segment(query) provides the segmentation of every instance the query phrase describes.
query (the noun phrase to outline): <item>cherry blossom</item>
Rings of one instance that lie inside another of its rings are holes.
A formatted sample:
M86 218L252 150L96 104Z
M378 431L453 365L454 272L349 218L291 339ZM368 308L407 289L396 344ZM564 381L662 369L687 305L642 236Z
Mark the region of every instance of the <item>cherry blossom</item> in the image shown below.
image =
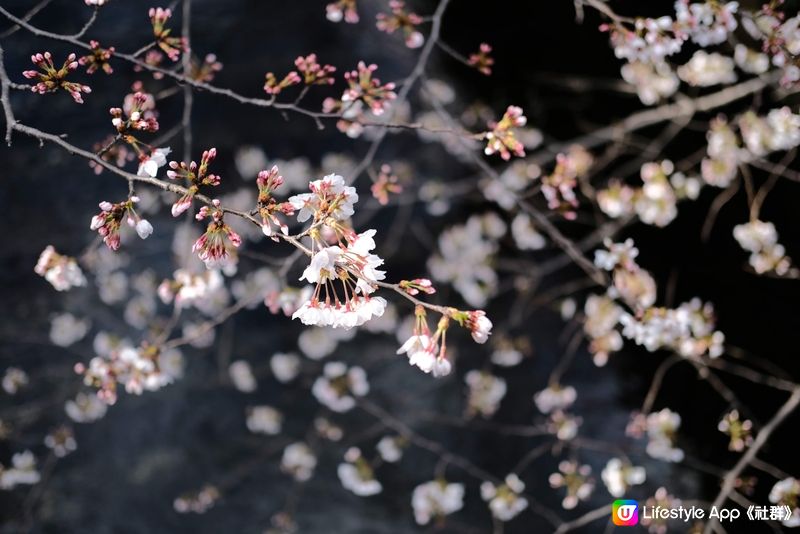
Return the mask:
M437 521L442 519L446 516L456 512L463 508L463 501L465 490L464 485L459 483L449 483L443 479L436 479L417 486L412 493L411 502L414 513L415 521L420 525L428 525L432 520Z
M383 461L390 463L396 463L402 458L403 452L403 447L407 445L405 438L398 436L384 436L376 445L376 449Z
M471 370L465 376L465 381L469 389L467 414L478 414L485 418L491 417L498 409L499 405L506 393L507 389L506 380L492 375L486 372Z
M527 499L519 495L525 490L525 484L521 481L517 475L512 473L506 476L500 486L488 481L483 482L481 486L481 498L489 503L489 507L494 517L501 521L509 521L528 507L528 503Z
M56 345L63 347L67 347L74 344L84 338L89 331L90 323L88 320L80 319L69 313L62 313L52 318L49 336L50 340Z
M608 461L601 474L601 477L608 491L613 497L620 498L624 496L632 486L644 483L646 476L646 472L645 468L631 465L628 461L624 461L618 458L613 458Z
M173 61L178 61L182 52L188 52L188 43L186 38L172 36L172 29L165 27L166 22L172 17L172 11L168 8L164 9L159 7L150 9L148 14L151 20L153 34L160 49Z
M176 498L173 502L173 509L179 513L190 513L202 514L206 512L214 506L221 496L219 491L214 485L204 485L201 489L185 493Z
M356 7L356 0L337 0L326 6L326 18L332 22L339 22L343 20L347 23L354 24L359 22L359 16Z
M177 201L172 205L172 215L176 217L185 211L191 206L194 196L199 190L200 186L218 186L221 179L219 175L208 172L208 165L216 158L217 152L214 147L202 153L201 161L199 167L194 160L189 163L172 161L169 164L170 169L167 173L167 177L174 180L181 180L188 183L188 191Z
M33 54L30 61L41 70L27 70L22 73L25 78L39 80L30 88L33 92L42 94L55 92L62 89L69 93L75 102L81 104L83 103L82 93L87 94L92 93L89 86L66 80L67 76L78 68L79 63L75 54L71 53L60 68L55 67L50 52Z
M524 145L516 138L514 129L522 127L526 125L527 120L521 108L516 106L509 106L499 122L489 122L487 126L491 129L483 135L488 144L483 152L487 155L499 153L502 159L509 160L512 155L519 157L525 157Z
M305 481L310 479L317 464L317 459L310 447L305 442L297 442L289 445L284 449L281 461L281 470L289 474L297 481Z
M652 105L673 95L679 87L679 79L668 64L664 62L658 62L654 63L637 61L632 61L622 66L621 71L623 79L634 86L641 102L646 105Z
M352 409L356 403L355 397L365 396L369 390L366 374L362 368L356 366L350 367L341 362L327 362L324 367L322 376L318 377L312 386L312 392L319 402L336 412L346 412Z
M197 57L191 56L189 74L190 78L198 82L205 83L209 83L213 81L217 73L221 71L224 65L218 60L216 55L209 53L200 61Z
M58 253L52 245L48 245L40 255L34 270L39 275L43 277L58 291L66 291L74 287L81 287L86 285L86 279L80 267L75 259Z
M0 384L5 392L10 395L14 395L20 391L23 388L29 384L29 377L23 370L15 367L8 367L5 372L0 383Z
M253 433L271 435L275 435L280 434L283 417L279 411L270 406L255 406L247 409L247 417L246 424L248 429Z
M738 411L734 409L727 413L719 423L717 427L719 431L724 433L730 437L728 449L732 451L740 452L753 443L752 431L753 423L749 420L741 420Z
M692 41L702 47L723 43L738 26L737 20L734 15L738 10L739 2L703 2L691 3L687 0L679 0L675 3L676 17L676 22Z
M167 156L171 153L171 149L169 147L153 148L149 153L141 153L139 161L140 161L137 173L138 176L144 176L153 178L156 177L159 169L167 164Z
M552 488L565 488L567 493L562 502L562 507L567 510L575 508L580 501L588 499L594 488L594 482L589 476L591 473L591 467L587 465L580 465L574 461L563 461L558 464L559 472L551 474L548 479Z
M648 438L648 443L646 448L647 454L652 457L670 462L680 462L684 457L684 452L679 448L674 445L676 438L678 429L681 423L681 419L680 415L666 408L659 412L655 412L648 415L646 421L646 426Z
M791 260L786 256L784 247L778 241L778 235L773 223L756 220L752 220L748 223L735 226L733 230L733 236L743 249L751 253L749 263L756 273L761 274L773 271L779 275L784 275L790 270Z
M601 31L607 31L616 56L621 59L651 63L663 62L666 57L676 54L680 51L687 36L680 26L670 16L663 16L656 19L650 18L636 18L631 25L621 22L616 22L601 25Z
M729 57L724 56L718 53L708 53L699 49L685 65L678 67L677 72L679 78L693 86L706 87L721 84L727 84L735 82L737 77L734 71L734 61Z
M89 44L91 48L90 53L79 58L78 62L81 66L85 66L87 74L92 74L98 70L102 70L109 75L113 73L113 69L109 62L115 51L115 47L101 48L99 41L91 40Z
M361 135L363 128L361 121L369 119L368 114L375 118L379 118L389 107L397 95L394 91L396 85L391 82L384 84L377 78L373 76L378 67L374 64L367 65L362 61L357 64L357 70L349 71L343 75L348 85L340 99L326 98L323 103L323 113L341 113L342 118L337 123L337 128L351 137L357 137Z
M424 36L415 28L422 23L422 18L415 13L406 11L405 6L405 2L401 0L390 0L389 5L392 14L379 13L377 16L377 28L382 31L391 34L398 30L402 30L405 39L405 43L408 48L419 48L424 42Z
M279 382L284 383L290 382L296 378L300 372L301 363L299 358L296 354L290 353L275 353L270 360L270 368L273 375Z
M74 434L71 428L63 425L56 428L45 436L44 443L47 448L50 449L57 458L62 458L73 452L77 449L77 443L74 437Z
M344 488L349 490L359 496L370 496L378 494L382 491L382 486L380 482L375 479L373 469L367 461L361 454L359 449L352 447L345 453L345 462L338 464L337 473Z
M70 419L78 423L88 423L93 422L104 417L107 411L107 404L96 395L81 392L77 394L74 400L68 400L65 404L65 410Z
M788 477L777 482L770 491L769 496L769 501L775 504L789 506L792 512L791 517L783 519L782 523L789 528L800 526L800 481L792 477Z
M494 60L490 55L492 51L492 47L487 43L481 43L478 51L469 55L468 64L476 69L483 74L487 76L491 75Z
M228 368L228 374L235 388L239 391L245 393L253 393L257 388L257 382L250 365L246 360L238 360L231 363Z
M14 488L19 485L32 485L36 484L41 480L41 476L36 467L36 458L30 450L25 450L24 452L12 454L11 465L7 467L0 466L0 489L9 490Z
M545 389L534 395L534 402L539 410L543 413L547 414L557 410L562 410L570 407L575 401L577 397L577 393L574 387L570 386L562 386L559 384L555 383L550 385Z

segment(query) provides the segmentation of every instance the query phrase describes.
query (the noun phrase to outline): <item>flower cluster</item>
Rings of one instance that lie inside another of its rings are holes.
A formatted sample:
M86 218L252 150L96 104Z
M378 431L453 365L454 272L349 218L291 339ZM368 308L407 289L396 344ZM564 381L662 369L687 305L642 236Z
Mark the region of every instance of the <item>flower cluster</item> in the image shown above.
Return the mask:
M738 410L733 410L724 416L718 425L718 430L729 436L730 440L728 447L731 451L740 452L753 443L752 430L753 425L751 420L741 420Z
M785 526L790 527L796 527L800 526L800 481L792 477L788 477L776 483L771 490L769 494L769 499L772 503L785 506L789 506L792 511L791 516L782 521Z
M468 396L467 416L478 415L487 418L491 417L498 409L499 405L506 393L507 387L506 381L487 372L483 371L471 370L465 376L465 381L469 389Z
M10 367L6 369L1 382L2 388L8 395L14 395L17 393L29 383L29 377L23 370L15 367Z
M738 164L763 156L773 151L788 150L800 145L800 115L795 114L787 107L770 110L766 116L759 116L750 110L740 116L737 122L742 141L728 122L722 116L712 119L707 137L708 143L708 154L701 164L702 177L710 186L727 187L735 177Z
M405 43L408 48L419 48L424 42L424 36L417 30L417 26L422 23L422 17L412 12L407 12L405 8L405 2L401 0L390 0L389 5L392 14L380 13L377 16L377 28L382 31L391 34L398 30L402 30L405 39Z
M31 91L41 94L50 93L62 89L68 92L76 103L83 103L82 93L88 94L92 92L89 86L74 82L70 82L66 78L70 73L78 68L79 63L75 54L70 54L60 68L55 67L50 52L33 54L30 61L41 70L27 70L22 73L25 78L39 80L31 87Z
M72 345L85 337L89 329L90 324L88 320L80 319L69 313L63 313L57 315L52 318L49 336L51 341L55 345L65 347Z
M439 253L430 258L427 265L436 280L451 283L469 305L477 307L483 307L497 290L498 278L493 266L493 257L499 249L498 241L506 234L506 224L495 214L490 212L483 215L472 215L464 225L456 225L442 232L438 240Z
M312 53L305 57L299 55L295 60L295 65L301 76L303 83L308 86L313 85L332 85L335 81L332 75L336 71L336 67L327 64L323 65L318 63L316 54Z
M178 61L182 52L188 52L188 43L185 37L176 37L171 35L173 29L165 27L166 22L172 17L172 11L168 8L159 8L150 8L149 13L153 30L153 34L160 49L173 61Z
M515 134L515 128L525 127L527 120L521 108L516 106L509 106L499 122L488 122L489 130L482 135L488 141L483 153L487 155L499 153L502 159L507 160L511 158L512 154L518 157L525 157L524 144L518 140Z
M81 363L75 364L75 371L83 376L84 384L97 388L97 397L107 404L114 404L117 399L117 384L122 385L127 393L141 395L143 391L156 391L171 383L182 375L182 362L180 353L175 350L163 351L156 346L145 344L138 348L123 344L91 359L88 366Z
M498 486L489 481L482 482L481 488L481 496L483 500L489 503L489 507L494 517L501 521L509 521L528 507L528 500L520 495L525 489L525 484L521 481L517 475L512 473L506 476L505 480Z
M36 467L36 459L31 451L27 450L21 453L15 453L11 459L11 464L8 468L0 465L0 489L7 490L12 489L19 485L32 485L37 484L42 477Z
M124 108L111 108L109 112L112 117L112 124L120 134L126 135L130 130L148 132L152 133L158 131L159 125L156 119L157 115L155 111L155 100L151 94L136 91L130 98L125 101ZM127 139L132 145L136 146L135 138ZM123 119L123 111L125 112L127 118Z
M173 279L164 280L157 288L157 293L163 304L170 304L174 302L175 307L181 309L196 307L202 310L206 301L212 299L215 294L224 289L224 284L222 276L219 271L211 270L196 274L184 269L177 269L173 275Z
M326 6L326 18L332 22L339 22L343 20L348 23L354 24L359 22L359 16L356 7L356 0L338 0L331 3Z
M247 413L246 425L249 431L254 433L270 435L275 435L280 434L283 417L279 411L270 406L256 406L248 408Z
M418 305L415 311L415 323L412 334L401 346L398 350L398 354L404 353L408 356L410 365L419 367L424 373L432 373L434 377L446 376L452 371L452 365L446 356L446 332L449 326L449 317L443 316L439 322L435 333L431 335L427 322L425 309Z
M69 418L75 422L80 423L89 423L101 419L107 412L109 406L96 395L79 392L74 400L67 400L64 407Z
M197 253L199 258L205 263L207 269L225 268L236 264L237 258L235 250L241 245L241 237L229 225L224 222L224 213L220 206L219 200L214 199L212 206L203 206L196 216L196 220L203 220L207 217L211 218L204 234L199 237L192 247L192 251Z
M665 510L675 509L681 505L681 501L672 495L663 487L659 487L656 491L654 495L646 500L644 505L653 510L655 506ZM650 533L655 534L668 532L669 518L654 513L653 516L646 516L642 518L641 524L646 527Z
M342 413L351 410L356 403L355 397L361 397L369 393L369 385L365 371L360 366L349 367L341 362L327 362L324 367L322 376L318 377L312 387L312 393L318 401L333 411Z
M384 261L371 252L375 247L375 229L358 234L342 223L354 213L353 206L359 198L354 188L345 185L344 179L337 175L329 175L308 184L311 192L290 197L288 202L298 213L298 221L303 222L312 219L314 224L306 231L312 240L311 261L299 279L316 285L312 295L292 316L307 325L330 326L347 329L363 324L372 317L380 317L385 310L386 302L382 297L371 297L379 282L385 278L385 272L378 269Z
M481 43L477 52L471 54L468 59L468 64L476 69L481 73L487 76L491 75L492 70L491 69L494 64L494 60L490 55L492 51L492 47L486 43Z
M653 63L638 61L631 61L622 66L621 71L623 79L634 86L642 103L646 105L652 105L657 103L661 100L672 96L677 90L679 86L679 79L669 65L664 62Z
M349 490L359 496L370 496L378 494L382 491L382 486L379 481L375 478L373 469L369 462L365 459L358 448L352 447L345 452L345 462L338 465L337 472L343 487Z
M220 491L214 485L204 485L201 489L194 491L185 493L177 497L173 503L173 509L179 513L190 513L203 514L213 507L221 497Z
M215 78L216 74L222 70L223 65L217 58L216 54L208 54L203 58L202 62L193 56L191 57L188 77L193 80L203 83L210 83Z
M139 155L139 166L137 172L138 176L152 177L152 178L156 177L159 169L167 164L167 156L171 153L171 149L168 147L161 147L159 148L152 148L147 152L141 152Z
M438 479L416 486L412 494L411 503L417 525L428 525L432 520L441 521L445 516L458 511L463 507L463 500L465 489L463 484L457 483L449 483L443 479Z
M682 31L694 42L703 48L725 42L738 25L737 20L734 15L738 11L739 3L735 1L725 3L717 1L707 1L695 3L691 3L687 0L679 0L675 3L676 21Z
M551 474L548 480L552 488L565 488L567 493L562 502L562 508L569 510L575 508L580 501L588 499L594 488L594 481L589 477L591 473L591 467L587 465L580 465L574 461L561 461L558 466L559 472Z
M119 167L123 167L135 157L134 153L128 149L127 145L116 142L115 136L110 135L104 139L95 143L92 150L104 161L115 165ZM94 160L89 160L89 167L93 169L94 173L98 175L102 173L104 169L103 165Z
M743 249L750 252L749 265L759 274L774 272L779 275L784 275L790 271L791 261L786 255L784 246L778 242L778 235L773 223L761 221L756 219L744 224L736 225L733 230L733 236Z
M611 353L619 351L623 345L622 336L616 328L623 311L621 307L615 303L613 299L605 295L590 295L586 300L584 308L585 320L583 329L590 341L589 350L592 354L595 365L602 366L606 364Z
M367 65L362 61L358 63L357 70L346 72L344 76L348 86L338 100L330 97L325 99L323 103L323 112L328 113L341 112L342 119L337 122L337 128L351 137L358 137L364 129L361 123L367 111L376 117L380 117L396 97L395 84L391 82L384 84L372 74L379 68L374 64Z
M595 255L595 263L598 267L613 272L613 284L605 297L594 296L587 300L585 329L592 339L590 349L601 353L601 364L606 361L608 353L621 348L621 340L611 331L618 325L622 326L622 335L651 351L668 348L685 357L697 358L706 354L714 359L723 353L724 334L715 330L713 307L709 303L704 304L698 299L694 299L673 309L653 306L656 299L656 284L651 275L634 261L639 252L629 238L625 243L614 244L607 240L608 251L598 250ZM613 301L617 299L636 311L633 315L624 311Z
M691 59L685 64L677 68L678 77L692 86L707 87L722 84L734 83L737 79L734 69L734 60L729 57L716 53L708 53L702 50L695 52Z
M403 280L398 283L398 286L408 294L413 296L417 295L421 292L429 295L436 293L436 290L429 279L421 279L408 280Z
M683 460L684 456L684 452L679 448L675 447L676 436L681 423L681 419L680 415L666 408L660 411L649 414L646 418L646 428L648 440L646 449L647 454L654 458L670 462L679 462Z
M632 486L644 483L646 476L646 471L644 467L634 466L629 463L618 458L612 458L607 463L601 473L601 477L607 489L611 495L617 498L623 497Z
M388 204L390 194L398 194L403 191L403 187L399 184L397 176L393 174L391 166L387 164L382 164L377 178L371 186L371 192L374 198L383 206Z
M607 188L597 192L597 201L601 210L612 218L627 217L635 212L643 223L662 227L668 225L677 215L677 202L683 198L696 199L700 193L701 181L695 178L686 177L682 172L675 172L672 161L664 160L660 162L651 162L643 164L641 168L641 177L644 184L641 188L634 188L612 179Z
M52 245L48 245L41 253L34 269L35 273L43 277L58 291L66 291L74 287L86 286L86 279L76 260L71 257L59 254Z
M741 152L738 139L735 133L724 117L720 116L711 121L707 135L708 147L707 151L708 156L701 161L701 171L702 177L707 184L718 187L727 187L736 176Z
M86 67L87 74L92 74L98 70L102 70L107 74L113 74L113 69L109 62L115 51L115 47L102 48L98 41L92 40L89 43L91 48L90 53L78 59L78 63L82 66Z
M574 387L570 386L564 386L558 383L552 383L546 388L533 396L534 403L539 411L546 414L556 411L562 411L567 409L574 403L577 398L577 393Z
M288 235L288 226L277 217L278 213L290 216L294 214L294 206L289 202L278 203L274 197L274 191L284 183L283 177L279 175L279 171L277 166L273 166L270 170L259 171L257 178L258 196L257 202L258 212L262 219L262 231L265 236L269 237L275 241L279 240L272 227L273 223L278 227L283 235Z
M310 447L305 442L297 442L289 445L284 449L281 461L281 471L290 474L296 481L305 481L310 479L317 464L317 459Z
M616 57L630 61L638 61L648 63L662 63L666 57L675 54L681 50L683 44L686 39L686 35L671 17L664 16L656 19L648 18L636 18L631 27L621 22L601 25L600 30L608 32Z
M266 78L265 83L263 88L266 93L270 95L278 95L282 90L294 85L301 83L301 79L297 72L291 70L284 78L278 81L274 73L270 72L267 72L265 78Z
M487 178L481 185L481 191L486 198L496 203L506 211L512 211L517 205L526 188L532 184L535 179L540 177L542 171L538 165L530 164L523 160L517 160L512 163L496 178Z
M62 458L73 452L77 449L77 443L74 437L74 434L71 428L63 425L56 428L46 435L44 442L46 447L50 449L56 458Z
M790 86L796 84L800 79L800 61L798 57L800 53L800 14L786 19L786 14L775 9L780 2L764 3L760 11L742 19L742 24L745 30L755 39L761 42L762 49L769 57L773 65L781 70L783 74L781 81L783 85Z
M121 223L124 218L129 226L135 229L141 239L146 239L153 231L153 227L147 220L140 217L134 209L134 204L139 203L139 197L133 195L125 201L113 204L104 200L99 205L101 212L91 219L90 230L96 230L108 247L113 250L117 250L120 245L120 233Z
M578 179L584 177L588 172L593 162L591 154L585 149L579 145L572 145L566 154L561 153L556 156L556 165L552 173L542 178L542 192L551 210L558 210L567 220L573 220L577 215L575 211L578 201L575 192L578 183Z
M188 184L187 192L174 203L171 210L173 216L176 217L187 210L191 206L194 196L199 190L200 186L218 186L221 180L219 175L208 172L208 165L216 158L217 152L214 147L202 153L200 165L193 161L189 163L172 161L169 164L170 169L167 173L168 178L175 180L180 179Z

